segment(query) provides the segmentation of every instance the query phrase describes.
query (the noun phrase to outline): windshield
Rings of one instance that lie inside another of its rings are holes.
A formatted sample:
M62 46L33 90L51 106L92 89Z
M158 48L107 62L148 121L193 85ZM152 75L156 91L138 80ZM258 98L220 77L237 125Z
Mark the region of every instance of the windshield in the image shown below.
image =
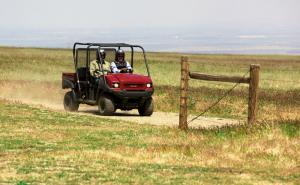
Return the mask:
M134 50L133 65L133 71L135 74L139 74L143 75L148 76L147 66L146 66L144 58L144 55L141 49L137 48L133 48L136 50Z

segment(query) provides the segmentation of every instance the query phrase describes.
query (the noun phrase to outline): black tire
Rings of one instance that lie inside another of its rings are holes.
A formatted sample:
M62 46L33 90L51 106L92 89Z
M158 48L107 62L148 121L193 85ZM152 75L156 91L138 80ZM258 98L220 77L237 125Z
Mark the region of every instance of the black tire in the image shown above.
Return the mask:
M139 111L140 116L151 116L153 113L153 100L154 99L150 98L146 100L143 105L141 105L138 109L138 113Z
M79 105L79 104L74 96L72 91L70 91L66 93L64 97L64 109L67 111L73 112L78 111Z
M98 107L100 115L109 116L114 114L112 113L114 113L116 109L115 110L115 106L112 99L110 97L106 96L102 96L102 98L101 96L98 103Z

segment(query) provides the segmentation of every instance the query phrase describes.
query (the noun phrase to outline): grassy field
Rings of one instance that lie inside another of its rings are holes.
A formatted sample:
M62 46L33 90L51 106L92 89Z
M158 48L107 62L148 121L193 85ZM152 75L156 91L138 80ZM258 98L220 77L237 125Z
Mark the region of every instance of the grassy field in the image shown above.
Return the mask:
M249 127L224 128L217 130L191 130L184 132L170 128L144 125L100 119L95 116L82 116L60 112L55 112L39 107L32 107L27 105L0 100L0 158L0 184L38 184L42 183L49 184L98 184L102 183L148 184L272 184L298 184L300 177L300 147L299 143L300 135L299 122L282 123Z
M187 54L191 63L190 71L200 71L205 73L216 74L244 75L249 69L250 64L261 64L261 87L271 89L300 89L300 56L268 55L197 55ZM20 48L14 48L0 47L0 64L1 69L8 69L1 73L0 79L20 80L20 74L22 74L22 80L53 81L59 81L63 71L74 71L71 50L65 49L42 49ZM157 85L178 86L180 81L180 58L183 54L175 53L147 53L151 73L156 86ZM207 85L213 87L223 87L218 83L206 82L192 81L190 85L197 87L200 85ZM141 69L141 54L136 54L137 63L134 67L137 72Z
M191 130L184 132L171 128L143 125L104 119L93 115L85 116L50 110L42 107L35 107L15 102L9 102L1 98L8 98L25 100L46 105L62 105L62 99L65 91L61 90L61 72L73 72L71 49L45 49L0 47L0 184L8 183L17 184L97 184L101 183L156 184L299 184L300 174L300 56L228 55L188 55L191 62L191 70L214 74L239 75L245 74L249 68L249 64L256 63L261 64L261 73L258 123L250 127L241 126L232 128L228 127L211 130ZM180 68L180 53L148 53L149 64L155 87L155 111L178 112ZM207 108L234 85L232 84L190 80L189 113L196 114ZM247 116L247 102L248 90L246 85L241 85L219 104L205 115L243 119ZM137 63L134 67L135 71L142 71L142 66Z
M237 75L243 76L249 69L250 64L261 64L261 71L259 107L259 121L295 120L299 120L300 104L300 56L262 55L194 55L188 54L191 62L191 70L214 74ZM61 72L73 71L72 52L68 49L43 49L21 48L14 48L0 47L0 69L2 69L0 76L0 81L2 88L1 96L7 95L18 98L19 97L35 99L39 99L40 101L61 103L64 92L60 87L61 81ZM180 79L180 56L183 54L175 53L147 53L150 68L156 91L154 95L156 111L178 112L179 85ZM208 82L204 81L190 80L189 113L194 114L201 112L211 105L229 89L234 85L230 83ZM245 119L247 115L247 103L248 89L247 85L240 85L236 90L210 111L205 116L212 116ZM137 72L143 70L140 61L142 55L138 54L136 64L134 67Z

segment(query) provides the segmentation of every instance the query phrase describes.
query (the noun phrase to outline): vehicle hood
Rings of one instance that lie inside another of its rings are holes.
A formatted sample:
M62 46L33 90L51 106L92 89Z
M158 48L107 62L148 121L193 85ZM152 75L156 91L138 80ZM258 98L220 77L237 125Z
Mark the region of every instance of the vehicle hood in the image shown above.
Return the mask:
M112 76L114 76L120 83L125 84L139 84L152 83L152 81L150 77L142 75L137 74L125 73L119 73L117 74L112 74Z

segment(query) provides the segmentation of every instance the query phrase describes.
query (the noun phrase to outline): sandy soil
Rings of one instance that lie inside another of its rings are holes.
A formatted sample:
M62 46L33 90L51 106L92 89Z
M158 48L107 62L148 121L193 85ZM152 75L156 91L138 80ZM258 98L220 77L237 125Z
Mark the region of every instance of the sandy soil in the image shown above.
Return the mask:
M37 106L41 106L52 109L58 111L64 111L62 101L63 99L64 91L60 89L59 84L55 85L45 83L35 82L30 83L26 82L13 82L13 86L11 82L0 82L0 98L9 100L14 101L18 101L23 103L32 105ZM140 124L144 124L161 125L173 127L178 127L179 119L178 113L154 112L152 116L148 117L143 117L139 116L137 110L129 111L122 111L118 110L114 116L106 116L104 118L121 120L133 122ZM206 128L219 127L227 125L239 124L240 122L238 120L226 119L207 117L199 117L198 119L190 123L188 127L195 128ZM92 116L103 117L98 114L98 107L96 106L81 105L77 114L82 114ZM189 115L188 120L192 119L196 115ZM38 93L32 93L34 92L40 92Z

